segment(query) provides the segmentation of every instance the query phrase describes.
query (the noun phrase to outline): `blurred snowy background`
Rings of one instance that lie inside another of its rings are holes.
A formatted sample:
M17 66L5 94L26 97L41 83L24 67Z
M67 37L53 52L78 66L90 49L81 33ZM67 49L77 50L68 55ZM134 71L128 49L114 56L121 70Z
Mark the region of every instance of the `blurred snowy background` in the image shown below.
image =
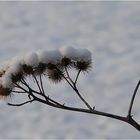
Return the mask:
M15 56L27 53L31 50L58 48L65 46L69 46L85 48L89 49L93 55L93 69L88 75L82 75L79 84L79 89L82 91L83 95L91 105L95 105L97 109L108 112L120 115L126 115L129 103L134 89L139 79L140 73L140 2L0 2L0 60L1 64ZM11 107L6 105L6 101L0 100L0 138L140 138L140 133L131 126L113 119L98 116L55 109L35 102L21 107ZM69 87L64 82L54 86L51 82L47 82L46 89L52 96L61 102L66 101L68 105L83 106L77 97ZM134 118L140 122L140 94L139 92L133 110ZM21 102L13 98L9 102Z

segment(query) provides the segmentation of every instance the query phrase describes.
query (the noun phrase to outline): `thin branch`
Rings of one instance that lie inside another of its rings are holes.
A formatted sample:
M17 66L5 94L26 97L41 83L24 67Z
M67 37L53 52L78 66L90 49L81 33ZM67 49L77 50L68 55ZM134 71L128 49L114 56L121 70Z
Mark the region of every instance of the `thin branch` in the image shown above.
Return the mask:
M21 106L26 104L31 103L36 100L34 99L31 100L18 104L7 103L8 105L13 106Z
M23 90L23 91L28 93L29 92L18 84L16 82L15 84L19 89Z
M35 75L33 75L34 78L39 89L40 93L42 93L42 91L38 81Z
M66 81L77 94L79 97L90 110L91 110L95 109L91 107L84 99L80 94L77 88L75 83L72 81L72 85L67 78L66 78L64 74L62 74L63 77ZM72 79L69 77L69 73L68 76L67 74L68 78ZM55 68L58 70L59 70L57 67ZM78 76L80 73L79 71L79 73ZM77 75L77 77L76 80L78 77ZM66 70L67 70L67 69L66 68Z
M71 78L67 69L67 67L65 67L65 70L68 78L72 84L74 84L73 80Z
M16 93L27 93L24 91L14 91L14 90L11 92Z
M44 95L45 93L43 85L42 78L41 74L40 73L40 77L39 75L40 79L41 88Z
M74 89L77 94L79 97L89 109L90 110L94 110L95 106L93 109L88 103L82 96L79 92L76 86L76 84Z
M131 114L134 101L136 94L140 85L140 80L139 80L133 94L130 104L128 112L128 117L129 117L133 116Z
M127 123L131 125L139 131L140 131L140 125L131 117L125 117L121 116L108 113L96 110L93 110L92 108L92 110L80 108L76 108L67 106L64 105L66 104L61 105L52 103L44 100L37 97L33 94L32 95L32 90L30 87L29 92L31 92L30 94L33 98L33 100L28 101L21 104L10 104L9 102L9 105L14 106L20 106L28 103L33 101L34 100L50 106L53 107L62 109L67 110L78 112L88 113L102 116L108 117L122 121ZM137 85L134 93L137 92L139 86L139 82ZM21 87L18 84L16 85L19 87ZM53 101L55 102L54 99ZM21 88L22 90L22 87ZM23 89L24 91L24 88ZM133 100L134 102L134 99Z
M100 111L94 110L85 109L81 108L77 108L66 106L65 107L65 103L63 106L59 106L51 103L49 102L47 102L43 100L38 98L38 99L35 100L37 101L50 106L56 108L67 110L71 111L80 112L86 113L93 114L101 116L103 116L119 120L127 123L131 125L139 131L140 131L140 126L135 120L131 118L129 119L126 117L121 116L108 113Z
M63 77L69 85L73 88L75 88L73 86L67 78L62 74Z
M19 85L17 84L16 83L17 87L18 87L27 93L34 98L37 98L36 96L31 93L35 93L42 96L46 99L46 102L51 101L53 103L54 103L59 106L63 106L63 105L54 100L49 97L48 97L44 94L39 94L41 93L34 90L30 87L28 86L26 82L22 83L26 85L24 86L27 86L29 90L29 91L26 90ZM39 99L40 98L38 98L38 99Z
M81 70L79 70L76 77L74 84L76 84L80 74Z

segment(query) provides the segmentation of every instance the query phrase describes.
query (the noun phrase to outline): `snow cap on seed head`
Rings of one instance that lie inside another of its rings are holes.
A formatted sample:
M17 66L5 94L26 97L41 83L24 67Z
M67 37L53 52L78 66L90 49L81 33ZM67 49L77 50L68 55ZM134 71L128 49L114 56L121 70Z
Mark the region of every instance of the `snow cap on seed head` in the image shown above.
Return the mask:
M41 63L49 64L47 63L55 64L60 63L62 58L62 56L58 50L43 51L41 50L42 51L38 51L38 56L40 64Z
M59 49L59 50L63 57L69 58L76 61L82 61L80 60L84 61L88 62L86 61L91 61L91 55L90 51L89 51L86 49L80 49L82 48L78 49L71 47L63 47Z

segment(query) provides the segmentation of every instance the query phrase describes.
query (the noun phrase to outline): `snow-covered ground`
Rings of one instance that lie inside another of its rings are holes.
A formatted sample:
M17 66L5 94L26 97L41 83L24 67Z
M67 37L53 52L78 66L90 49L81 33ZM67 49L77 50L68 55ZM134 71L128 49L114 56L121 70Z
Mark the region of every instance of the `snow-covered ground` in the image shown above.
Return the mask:
M19 56L25 54L31 50L35 50L44 49L48 50L53 48L57 49L63 46L72 46L76 48L87 48L92 52L93 60L93 66L92 71L87 74L81 76L79 83L79 88L88 102L99 110L100 110L120 115L124 115L127 113L128 105L134 89L139 79L140 73L140 20L140 2L0 2L0 60L1 64L6 61L18 55ZM140 133L131 126L113 119L92 115L60 110L48 107L39 103L34 103L20 107L11 107L6 105L6 101L0 99L0 138L140 138ZM68 105L83 106L82 104L72 90L64 82L57 85L55 85L47 81L46 89L52 96L61 102L66 101ZM140 104L140 94L138 94L133 110L134 117L140 122L140 112L139 108ZM9 102L19 102L23 99L16 99L12 97Z

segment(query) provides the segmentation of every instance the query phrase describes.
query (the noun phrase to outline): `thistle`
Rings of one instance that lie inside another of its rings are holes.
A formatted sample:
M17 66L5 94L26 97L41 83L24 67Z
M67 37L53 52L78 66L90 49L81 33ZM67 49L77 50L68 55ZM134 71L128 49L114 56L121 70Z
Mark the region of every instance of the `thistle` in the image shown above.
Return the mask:
M13 84L14 83L15 83L19 81L24 78L24 76L23 72L20 72L11 76Z
M56 83L60 82L63 78L62 74L63 76L63 72L61 70L55 69L47 69L47 74L49 79L55 83Z
M6 97L10 95L11 91L11 89L7 88L2 88L4 87L0 86L0 96L2 97Z
M25 64L22 66L23 72L24 73L27 75L33 75L34 74L34 70L32 66L29 66Z
M74 63L74 67L78 70L80 70L84 72L89 70L91 67L91 61L78 61Z
M35 74L39 75L44 73L46 71L47 67L48 66L44 63L39 63L38 67L36 67L35 72L34 70Z
M70 59L66 57L64 57L61 61L61 66L64 67L70 67L72 64L71 59Z

